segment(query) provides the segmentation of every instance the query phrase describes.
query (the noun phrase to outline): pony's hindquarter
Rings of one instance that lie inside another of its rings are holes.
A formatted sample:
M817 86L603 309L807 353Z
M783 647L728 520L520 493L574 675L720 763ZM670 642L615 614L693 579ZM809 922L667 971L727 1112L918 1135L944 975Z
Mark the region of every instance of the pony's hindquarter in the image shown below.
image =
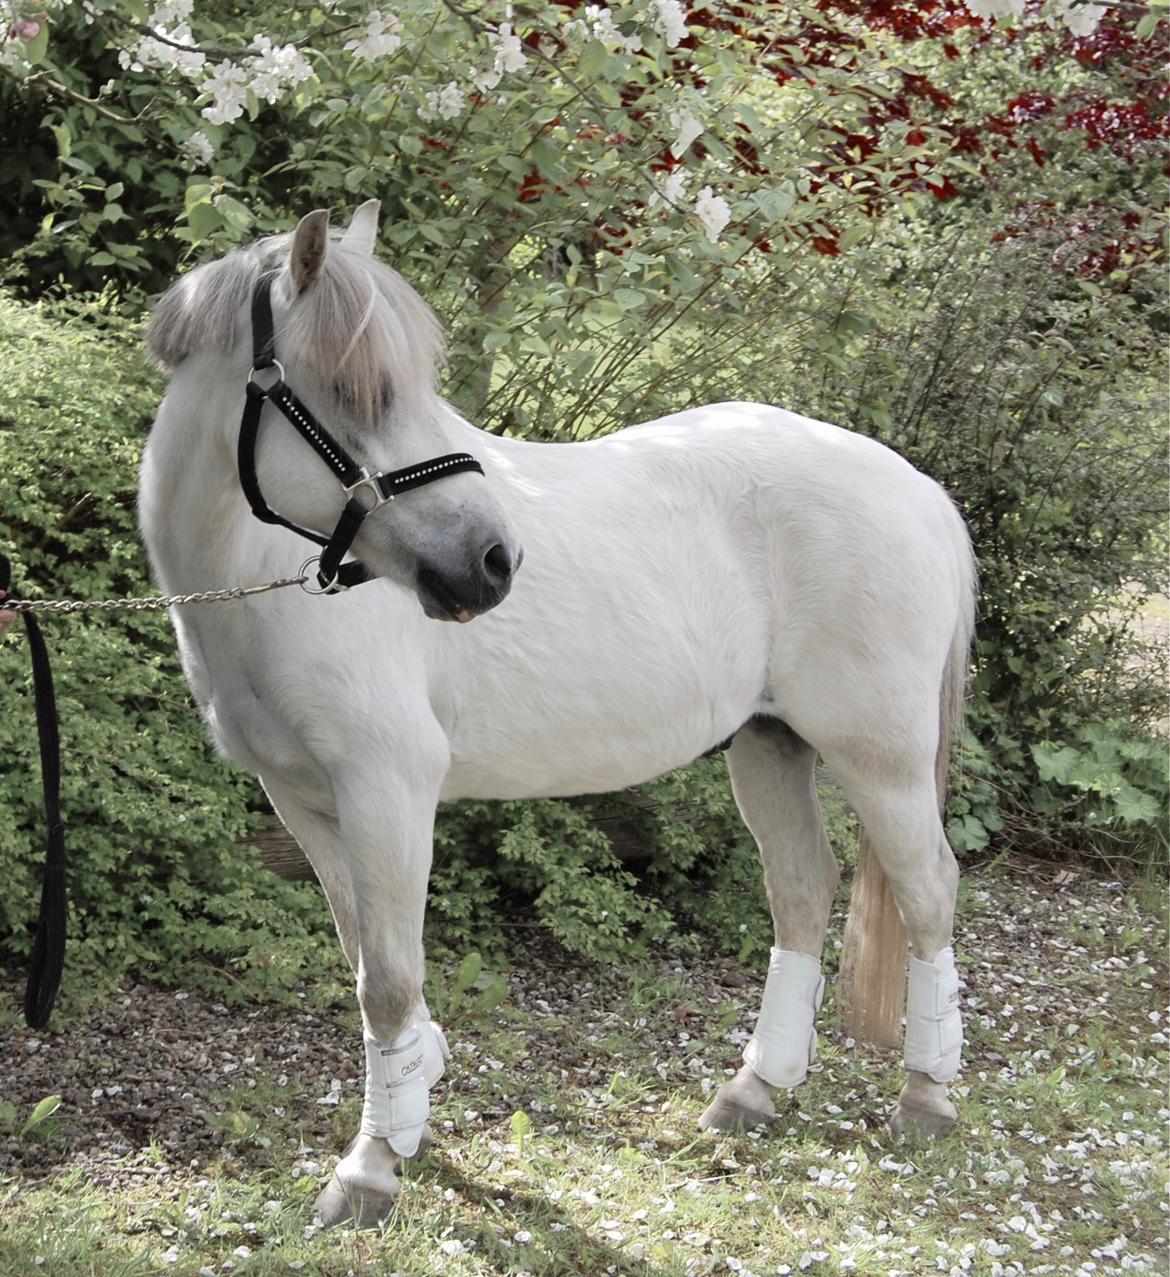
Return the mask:
M775 1090L800 1084L816 1054L813 1021L821 996L820 960L837 873L820 822L812 776L818 751L862 820L863 837L843 960L840 996L851 1035L886 1047L900 1042L908 937L912 953L904 1057L911 1076L892 1121L895 1130L911 1125L938 1131L956 1118L945 1091L958 1066L961 1035L951 940L958 871L940 821L950 744L959 727L973 617L974 571L963 523L937 487L916 474L906 487L907 503L898 526L878 523L860 530L888 553L871 561L875 578L866 596L854 600L825 587L820 605L824 617L832 611L841 627L834 638L806 647L797 666L808 678L802 685L775 684L774 697L782 722L755 721L738 734L728 755L737 803L760 848L776 934L759 1020L739 1075L723 1087L701 1123L725 1129L772 1117ZM819 638L824 632L814 616L810 631Z
M867 828L863 828L858 851L858 865L853 881L837 985L837 1003L845 1029L856 1039L882 1048L901 1045L905 989L907 934L891 881L883 869ZM974 618L975 583L972 565L939 692L939 739L935 757L934 790L940 816L945 812L951 747L962 732L963 707ZM955 537L959 553L967 563L973 562L966 533L960 522Z

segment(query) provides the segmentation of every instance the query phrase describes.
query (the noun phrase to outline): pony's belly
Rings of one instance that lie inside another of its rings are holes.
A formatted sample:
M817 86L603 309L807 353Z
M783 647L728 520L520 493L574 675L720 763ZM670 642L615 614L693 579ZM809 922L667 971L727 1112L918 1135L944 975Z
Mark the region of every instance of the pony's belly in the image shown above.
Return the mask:
M577 794L612 792L645 782L693 760L698 754L689 750L671 752L659 751L636 759L626 758L619 762L598 760L591 766L580 763L561 768L548 765L548 760L517 757L462 762L452 767L443 785L441 801L464 799L517 799L565 797Z
M715 706L707 698L696 698L663 721L633 721L615 716L612 721L582 718L529 724L491 722L481 732L458 734L452 740L451 764L442 788L441 800L539 798L614 791L639 784L686 764L727 740L757 709L753 698L730 698Z

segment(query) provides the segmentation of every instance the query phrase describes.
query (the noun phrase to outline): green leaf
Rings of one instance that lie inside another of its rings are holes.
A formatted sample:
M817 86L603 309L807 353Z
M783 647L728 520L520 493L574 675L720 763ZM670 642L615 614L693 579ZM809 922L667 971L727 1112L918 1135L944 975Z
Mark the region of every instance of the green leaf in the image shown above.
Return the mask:
M229 196L224 195L217 200L213 207L227 225L235 229L244 230L251 226L253 219L251 211L241 202Z
M848 227L841 236L839 242L840 249L844 252L854 247L873 233L873 228L869 223L861 222Z
M521 1147L530 1136L533 1128L531 1120L523 1110L518 1110L511 1116L510 1125L513 1141Z
M1135 28L1135 35L1138 40L1147 40L1153 35L1159 20L1157 13L1151 10L1142 17Z
M1074 769L1082 760L1081 752L1069 746L1057 748L1049 744L1033 744L1031 750L1040 779L1044 781L1055 781L1059 783L1068 783Z
M184 195L184 206L188 213L194 205L208 202L213 192L213 188L211 184L205 182L191 183L186 189Z
M54 1114L62 1103L62 1097L58 1095L50 1095L41 1100L35 1107L21 1129L23 1135L41 1124Z
M24 52L27 59L34 64L40 62L47 52L49 39L49 30L47 22L42 19L37 35L30 41L26 42Z
M474 951L465 955L457 971L452 984L451 993L452 999L460 996L473 986L482 971L482 959L479 952Z
M486 986L475 999L471 1008L471 1013L475 1016L480 1016L488 1014L501 1004L507 997L508 987L505 981L497 977Z
M585 46L580 56L579 65L580 71L583 76L590 79L594 79L602 76L609 61L609 52L599 40L591 39Z
M623 311L633 310L643 305L646 299L644 294L636 290L625 288L619 288L613 293L613 298Z
M1130 785L1124 785L1113 797L1113 802L1120 818L1128 824L1145 825L1153 825L1157 823L1162 813L1162 807L1152 795L1143 792Z
M209 203L197 203L188 209L187 219L193 233L198 241L205 238L222 225L223 220L217 208Z

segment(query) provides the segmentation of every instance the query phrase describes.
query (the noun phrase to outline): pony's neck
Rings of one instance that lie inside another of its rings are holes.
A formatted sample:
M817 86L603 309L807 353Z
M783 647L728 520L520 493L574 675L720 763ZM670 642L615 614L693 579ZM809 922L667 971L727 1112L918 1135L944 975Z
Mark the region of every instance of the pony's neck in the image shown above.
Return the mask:
M181 368L177 371L161 407L144 456L141 518L161 585L169 592L185 592L251 584L293 573L312 548L293 534L261 524L251 513L238 478L235 449L243 403L243 372L237 377L217 359L214 369ZM306 552L297 558L300 544Z

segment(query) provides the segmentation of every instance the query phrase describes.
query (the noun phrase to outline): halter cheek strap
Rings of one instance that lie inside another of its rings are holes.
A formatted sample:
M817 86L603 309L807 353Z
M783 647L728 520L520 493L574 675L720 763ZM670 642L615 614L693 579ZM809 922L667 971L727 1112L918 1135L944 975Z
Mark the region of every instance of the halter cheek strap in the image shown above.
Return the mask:
M263 522L283 526L324 548L318 558L317 580L322 593L340 592L373 578L359 561L343 562L366 516L400 494L452 474L468 471L484 472L479 462L468 453L447 454L400 470L371 474L359 464L286 385L284 368L275 357L275 338L271 304L271 288L275 273L267 273L258 281L252 299L253 363L246 386L237 452L238 477L254 515ZM256 470L255 451L264 405L269 402L275 405L339 480L347 499L335 528L328 537L295 524L271 509L263 498ZM278 379L266 387L256 381L256 374L275 368Z

